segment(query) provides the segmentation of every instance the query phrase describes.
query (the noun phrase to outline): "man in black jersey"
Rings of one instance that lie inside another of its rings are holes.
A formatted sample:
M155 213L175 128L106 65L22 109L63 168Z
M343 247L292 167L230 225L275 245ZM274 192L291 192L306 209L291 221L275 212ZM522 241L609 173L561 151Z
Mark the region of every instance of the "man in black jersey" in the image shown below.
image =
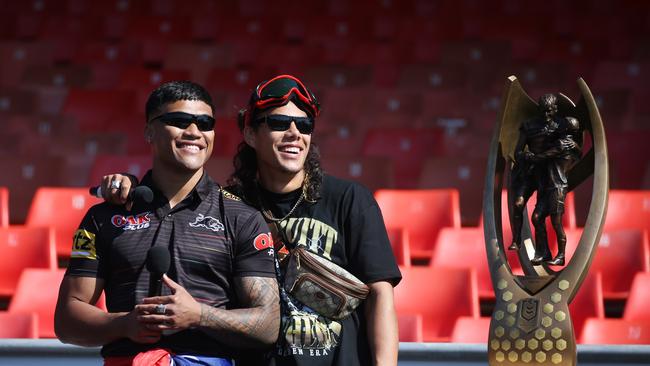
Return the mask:
M237 365L397 365L398 335L396 316L393 304L393 286L400 282L401 276L392 252L380 210L370 191L359 184L342 180L323 173L320 166L318 149L312 142L316 118L321 110L316 98L299 79L289 75L281 75L259 84L253 93L248 107L240 113L239 124L244 136L234 160L235 170L229 181L228 190L261 210L270 226L277 229L272 238L278 260L291 248L299 246L342 267L368 285L371 290L366 300L347 318L340 320L329 319L301 303L280 287L282 313L281 328L275 350L258 358L259 354L251 353L251 359L240 359ZM284 275L283 269L277 267L278 282L282 283ZM111 199L122 203L127 200L114 194Z
M155 193L152 203L134 202L130 208L104 203L94 206L88 211L75 235L69 267L61 285L55 316L56 335L64 342L88 346L101 345L106 365L149 364L154 359L173 360L177 365L199 358L204 365L231 365L230 360L239 348L266 348L277 339L279 319L278 287L275 279L274 254L268 227L258 211L245 204L237 197L222 190L204 171L203 166L212 153L214 135L213 105L209 95L199 84L181 81L163 84L151 94L147 102L145 136L152 148L153 166L141 181ZM149 273L144 267L147 253L152 246L162 246L170 251L171 264L160 296L148 297ZM102 187L105 192L125 197L130 187L121 176L107 176ZM94 306L103 290L106 295L107 313Z

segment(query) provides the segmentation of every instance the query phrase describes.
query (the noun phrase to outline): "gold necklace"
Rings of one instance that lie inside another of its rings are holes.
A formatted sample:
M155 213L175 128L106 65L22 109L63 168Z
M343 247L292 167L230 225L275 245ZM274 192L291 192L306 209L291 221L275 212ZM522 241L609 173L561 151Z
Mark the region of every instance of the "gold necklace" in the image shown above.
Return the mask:
M262 202L261 196L259 190L258 193L259 203L262 210L261 211L264 217L269 221L276 223L284 220L291 216L296 209L305 198L305 194L303 189L298 199L291 209L284 217L280 218L275 218L270 210L265 208Z

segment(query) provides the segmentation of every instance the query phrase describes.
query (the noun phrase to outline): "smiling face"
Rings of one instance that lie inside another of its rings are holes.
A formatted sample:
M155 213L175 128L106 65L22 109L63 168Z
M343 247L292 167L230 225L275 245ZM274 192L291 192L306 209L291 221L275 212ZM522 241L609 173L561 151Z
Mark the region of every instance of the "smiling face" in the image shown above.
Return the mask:
M214 130L206 131L200 131L195 122L184 129L166 124L155 118L161 115L172 112L183 112L195 115L207 115L212 116L212 110L210 106L202 101L182 100L166 104L152 118L146 128L146 134L152 146L154 161L154 168L167 169L184 174L193 173L201 169L211 155L213 147L214 135Z
M293 181L300 186L304 177L304 167L311 141L311 134L301 134L296 126L295 122L291 122L288 129L284 131L272 131L266 123L261 122L255 130L247 125L245 133L247 143L256 150L259 171L262 179L273 177L273 179L281 179ZM264 115L283 115L297 117L306 117L307 114L290 101L288 104L271 110Z

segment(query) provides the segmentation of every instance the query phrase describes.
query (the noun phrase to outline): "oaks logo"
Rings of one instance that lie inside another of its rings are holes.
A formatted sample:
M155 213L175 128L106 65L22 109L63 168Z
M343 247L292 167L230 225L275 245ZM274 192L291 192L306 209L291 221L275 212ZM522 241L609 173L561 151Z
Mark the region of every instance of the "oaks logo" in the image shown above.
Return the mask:
M150 227L150 216L151 212L146 212L136 215L122 216L124 215L114 215L111 219L111 223L116 227L122 228L124 231L131 230L136 230L145 229Z

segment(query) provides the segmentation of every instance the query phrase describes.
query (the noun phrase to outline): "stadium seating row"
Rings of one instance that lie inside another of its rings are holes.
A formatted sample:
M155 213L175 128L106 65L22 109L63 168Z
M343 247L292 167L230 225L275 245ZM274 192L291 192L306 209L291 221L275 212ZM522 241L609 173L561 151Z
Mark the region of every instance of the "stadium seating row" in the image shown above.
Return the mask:
M464 287L460 290L454 286L468 286L466 282L459 283L456 278L464 275L441 271L431 271L427 273L418 273L411 269L403 269L404 280L396 289L396 306L398 313L400 340L404 342L443 341L470 343L486 343L488 339L490 318L475 316L471 311L472 303L463 295L468 289ZM600 274L592 273L587 277L575 298L570 305L571 318L578 342L584 344L650 344L650 314L647 310L650 286L650 273L638 273L635 277L622 319L605 318L603 307L602 294L599 290ZM451 298L455 296L461 301L458 308L446 307L447 296ZM451 276L450 282L443 281L444 276ZM430 288L433 295L427 294ZM418 310L417 303L422 304ZM434 277L439 280L431 281Z
M399 315L401 341L449 341L469 343L486 341L489 319L479 317L474 271L439 268L413 268L402 268L403 281L396 289L396 308ZM584 283L580 291L570 306L574 328L581 343L649 343L646 331L650 323L650 315L646 308L650 287L650 273L639 273L635 278L625 310L623 319L605 319L602 304L602 294L598 292L599 274L590 275ZM17 295L13 297L7 313L0 313L0 320L4 324L15 324L11 327L2 326L0 337L34 337L53 338L53 313L59 286L64 270L38 269L26 269L19 279ZM105 303L102 297L96 305L105 310ZM35 287L40 291L34 292Z
M400 243L394 245L409 251L410 255L402 264L410 264L410 259L429 260L434 254L440 230L445 227L457 229L461 228L461 215L459 192L455 189L399 190L378 189L374 194L383 212L385 222L389 232L400 230L408 233L392 235ZM61 166L45 166L23 165L14 170L21 171L22 175L14 178L10 189L0 187L0 224L5 227L11 220L7 219L14 209L9 210L9 198L15 187L23 186L23 190L15 189L16 192L24 192L24 185L31 183L35 195L25 200L31 203L25 222L27 226L52 226L57 230L58 255L65 255L69 249L65 249L74 229L87 209L99 201L88 194L87 188L47 188L34 186L34 177L40 175L44 180L57 173ZM650 230L650 192L611 190L609 197L609 209L604 228L605 233L626 229ZM140 176L150 167L150 160L144 156L125 159L112 156L104 156L97 159L88 179L99 183L102 176L111 172L124 172ZM374 181L374 177L367 174L366 168L358 162L332 159L323 161L326 171L330 169L346 178ZM564 224L569 233L569 248L577 242L570 239L579 237L576 220L574 196L571 192L567 197ZM205 169L218 181L223 182L227 180L231 165L230 159L211 159ZM507 196L504 190L501 200L502 223L505 243L510 241L509 221L506 206ZM483 242L479 232L472 233L471 229L465 228L457 234L463 238L475 237L477 242ZM624 241L641 243L644 239L638 233L635 239L619 239L615 236L614 242ZM551 244L555 241L553 229L547 227ZM535 197L528 201L528 210L532 213ZM386 169L381 160L377 160L375 164ZM640 249L646 244L636 244ZM609 236L604 235L603 240Z

